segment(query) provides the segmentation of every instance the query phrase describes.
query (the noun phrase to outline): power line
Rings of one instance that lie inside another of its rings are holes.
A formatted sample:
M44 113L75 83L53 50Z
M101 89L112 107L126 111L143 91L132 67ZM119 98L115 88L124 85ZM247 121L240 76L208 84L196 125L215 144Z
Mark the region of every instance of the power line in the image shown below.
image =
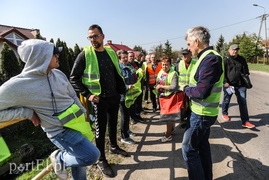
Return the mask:
M236 25L244 23L250 21L254 20L258 18L260 18L260 16L258 17L242 21L228 25L227 25L220 27L209 30L209 31L213 31L225 28ZM161 40L153 42L146 43L140 44L140 46L145 45L154 44L166 41L168 40L169 41L178 39L185 38L185 34L184 36L177 37L163 40Z

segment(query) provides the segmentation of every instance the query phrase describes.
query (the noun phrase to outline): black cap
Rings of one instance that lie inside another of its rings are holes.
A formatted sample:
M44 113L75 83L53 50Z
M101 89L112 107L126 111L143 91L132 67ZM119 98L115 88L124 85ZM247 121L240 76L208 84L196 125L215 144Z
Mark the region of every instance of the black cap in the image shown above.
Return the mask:
M56 54L60 54L61 50L62 52L63 47L54 47L53 54L55 55Z
M191 51L187 49L184 49L180 52L185 55L191 53Z

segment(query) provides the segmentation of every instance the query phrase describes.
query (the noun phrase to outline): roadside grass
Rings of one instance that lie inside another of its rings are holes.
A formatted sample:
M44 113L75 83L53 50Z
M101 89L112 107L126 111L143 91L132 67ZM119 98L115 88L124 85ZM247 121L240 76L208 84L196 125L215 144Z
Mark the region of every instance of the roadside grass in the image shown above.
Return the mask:
M249 70L252 71L260 71L269 73L269 65L263 64L258 64L248 63Z

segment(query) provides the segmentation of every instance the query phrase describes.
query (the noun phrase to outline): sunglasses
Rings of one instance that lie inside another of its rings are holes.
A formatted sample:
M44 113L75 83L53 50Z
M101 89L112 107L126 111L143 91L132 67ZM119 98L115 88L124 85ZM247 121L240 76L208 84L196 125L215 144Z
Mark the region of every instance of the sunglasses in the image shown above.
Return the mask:
M94 40L98 39L102 34L97 35L89 36L86 38L89 40L93 39Z

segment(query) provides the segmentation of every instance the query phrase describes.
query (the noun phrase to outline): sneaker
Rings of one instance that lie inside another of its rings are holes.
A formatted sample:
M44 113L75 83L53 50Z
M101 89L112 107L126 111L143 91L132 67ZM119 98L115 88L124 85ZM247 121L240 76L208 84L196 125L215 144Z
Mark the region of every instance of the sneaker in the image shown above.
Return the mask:
M60 162L58 162L56 157L57 155L60 151L60 149L58 149L51 153L50 158L52 165L53 163L53 168L56 175L60 180L66 180L68 177L68 173L67 171Z
M255 125L253 124L248 121L246 123L242 124L242 127L249 128L250 129L255 128Z
M117 146L116 148L110 148L110 152L111 154L115 154L122 155L124 157L129 157L130 156L129 153Z
M121 142L128 144L135 144L136 142L132 139L130 137L123 139L122 137Z
M164 136L160 139L158 140L161 142L167 142L172 141L172 136L169 136L168 138L165 136Z
M100 170L104 176L111 178L115 177L115 173L114 172L108 163L107 160L103 160L105 161L99 161L97 164L97 166Z
M171 135L174 135L175 133L175 128L171 133ZM166 135L166 132L164 132L164 135Z
M230 117L227 115L222 115L223 119L227 121L230 121Z
M134 137L136 136L136 134L129 130L128 132L129 136Z

